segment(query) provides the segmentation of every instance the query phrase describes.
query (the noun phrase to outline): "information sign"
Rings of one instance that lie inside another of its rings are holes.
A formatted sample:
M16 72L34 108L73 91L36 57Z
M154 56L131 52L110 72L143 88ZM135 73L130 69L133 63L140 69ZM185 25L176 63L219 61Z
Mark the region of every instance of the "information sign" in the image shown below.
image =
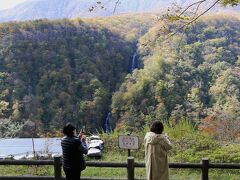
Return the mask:
M139 147L139 141L137 136L120 135L119 135L118 138L118 140L119 148L124 149L138 149Z

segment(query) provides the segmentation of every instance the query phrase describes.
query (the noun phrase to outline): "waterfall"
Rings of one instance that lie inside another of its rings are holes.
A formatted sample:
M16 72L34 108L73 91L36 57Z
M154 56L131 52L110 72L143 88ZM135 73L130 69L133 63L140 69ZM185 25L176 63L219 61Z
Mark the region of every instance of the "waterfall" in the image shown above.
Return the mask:
M136 56L137 58L137 54L135 51L132 57L132 60L131 67L130 71L133 72L133 70L137 68L137 60Z
M111 129L110 128L111 112L109 112L105 120L104 129L105 133L109 133Z

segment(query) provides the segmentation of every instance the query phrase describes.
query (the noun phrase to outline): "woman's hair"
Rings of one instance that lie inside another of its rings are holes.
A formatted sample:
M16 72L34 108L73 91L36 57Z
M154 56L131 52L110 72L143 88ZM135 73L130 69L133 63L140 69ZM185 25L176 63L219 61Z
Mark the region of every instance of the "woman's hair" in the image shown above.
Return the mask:
M63 133L67 136L73 136L74 135L73 131L76 129L75 126L74 127L71 123L67 123L63 128Z
M150 131L156 133L157 134L161 134L163 132L164 128L163 124L161 123L163 122L158 121L154 121L151 126Z

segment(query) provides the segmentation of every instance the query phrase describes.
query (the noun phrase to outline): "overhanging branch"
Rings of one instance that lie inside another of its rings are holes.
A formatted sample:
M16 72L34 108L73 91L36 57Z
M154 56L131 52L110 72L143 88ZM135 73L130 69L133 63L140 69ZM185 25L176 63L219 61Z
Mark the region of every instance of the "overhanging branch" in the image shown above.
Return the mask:
M171 37L177 34L179 30L183 29L187 26L191 24L197 20L202 16L205 14L217 4L220 0L216 0L211 6L197 16L190 21L184 24L175 30L175 32L174 32L169 35L168 36L167 38L163 40L163 41L167 40ZM198 1L198 5L199 3L201 1ZM185 9L184 11L186 12ZM196 6L196 3L195 4Z

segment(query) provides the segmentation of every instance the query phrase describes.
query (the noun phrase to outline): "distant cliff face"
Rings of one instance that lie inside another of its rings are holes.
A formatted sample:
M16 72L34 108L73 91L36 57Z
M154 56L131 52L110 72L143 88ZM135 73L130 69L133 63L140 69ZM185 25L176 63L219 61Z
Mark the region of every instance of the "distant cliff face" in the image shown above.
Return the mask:
M50 0L29 0L18 5L11 9L0 11L0 22L15 21L20 21L46 18L51 19L71 18L78 17L82 18L91 17L102 17L114 15L124 13L149 12L160 12L167 9L167 7L171 6L173 1L171 0L121 0L114 12L115 4L116 0ZM178 0L177 4L184 6L192 2L189 0ZM239 6L235 8L229 8L234 11L238 11L240 10ZM206 4L201 6L203 7L207 5ZM219 9L222 11L223 7ZM223 9L226 10L226 8Z

